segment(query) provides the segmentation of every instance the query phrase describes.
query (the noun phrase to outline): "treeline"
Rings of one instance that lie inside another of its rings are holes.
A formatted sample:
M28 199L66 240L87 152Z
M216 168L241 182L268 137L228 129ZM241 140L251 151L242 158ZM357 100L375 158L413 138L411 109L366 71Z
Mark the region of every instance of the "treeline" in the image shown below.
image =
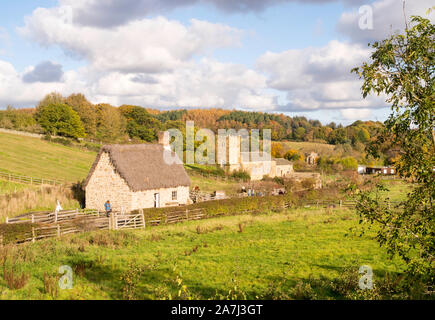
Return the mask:
M66 98L56 93L51 93L42 100L35 109L15 109L10 107L5 111L0 111L0 127L59 135L67 137L95 139L104 142L118 142L135 139L151 142L156 140L158 131L169 128L184 128L186 120L193 120L198 128L208 128L216 132L220 129L230 128L239 129L271 129L273 141L300 141L321 142L333 144L349 144L366 143L382 129L383 124L379 122L366 122L358 121L347 127L337 125L333 122L323 126L319 120L309 120L304 117L290 117L283 114L272 114L257 112L234 111L218 109L202 109L163 111L148 109L137 106L124 105L118 108L107 104L92 104L81 94L73 94Z

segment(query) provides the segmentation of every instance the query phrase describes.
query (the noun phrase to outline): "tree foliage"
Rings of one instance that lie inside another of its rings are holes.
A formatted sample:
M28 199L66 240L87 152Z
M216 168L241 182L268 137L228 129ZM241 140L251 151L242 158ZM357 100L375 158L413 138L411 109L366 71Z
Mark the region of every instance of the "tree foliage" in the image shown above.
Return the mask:
M374 50L370 63L365 63L359 68L352 69L363 78L362 92L364 97L372 93L387 95L387 102L391 104L392 112L385 124L391 144L400 148L400 158L396 163L397 172L402 177L409 178L416 182L414 189L399 207L385 207L377 197L365 192L360 192L358 209L363 221L377 224L380 228L377 235L378 240L393 254L399 254L408 264L410 270L413 274L421 276L424 280L433 285L435 281L435 211L433 205L435 193L434 169L435 165L435 92L434 88L435 56L435 25L426 19L414 16L403 34L396 34L383 41L371 44ZM384 187L380 185L374 191L375 195L382 191Z
M35 117L38 122L44 130L46 134L53 135L58 135L77 139L85 137L85 132L79 115L68 105L61 103L52 103L54 104L43 105L38 108Z

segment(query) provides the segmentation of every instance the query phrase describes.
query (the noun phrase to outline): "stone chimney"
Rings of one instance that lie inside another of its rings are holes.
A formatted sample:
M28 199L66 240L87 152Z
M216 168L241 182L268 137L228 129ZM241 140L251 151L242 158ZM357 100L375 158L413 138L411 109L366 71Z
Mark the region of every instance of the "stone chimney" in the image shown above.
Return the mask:
M170 149L170 136L168 131L162 131L158 133L158 143L164 146L164 148L169 149Z

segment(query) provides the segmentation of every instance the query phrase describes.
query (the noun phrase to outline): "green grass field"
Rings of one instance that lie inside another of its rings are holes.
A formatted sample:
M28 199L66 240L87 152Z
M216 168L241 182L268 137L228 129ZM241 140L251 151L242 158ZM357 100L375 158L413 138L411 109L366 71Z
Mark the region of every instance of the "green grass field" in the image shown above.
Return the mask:
M375 274L374 281L382 279L388 274L394 274L403 270L404 265L397 259L389 260L387 254L368 233L360 237L359 233L349 229L358 225L355 213L346 210L329 212L322 210L301 209L265 215L224 217L169 226L154 227L141 230L110 232L106 231L81 234L58 239L48 240L7 249L0 249L0 257L7 256L6 269L11 269L14 260L16 276L23 272L29 275L29 280L22 289L14 290L7 288L4 278L0 280L0 299L189 299L228 299L233 298L246 299L332 299L343 298L339 290L329 286L349 269L358 280L358 268L362 265L371 265ZM49 285L62 265L70 265L74 271L74 289L52 292Z
M32 187L28 185L17 183L11 182L4 180L0 179L0 195L13 193L22 191L30 188L34 188L34 186Z
M0 133L0 144L2 147L0 151L0 170L7 172L36 177L64 180L71 182L76 182L86 177L97 153L83 150L75 147L69 147L41 140L37 138L33 138L10 134Z

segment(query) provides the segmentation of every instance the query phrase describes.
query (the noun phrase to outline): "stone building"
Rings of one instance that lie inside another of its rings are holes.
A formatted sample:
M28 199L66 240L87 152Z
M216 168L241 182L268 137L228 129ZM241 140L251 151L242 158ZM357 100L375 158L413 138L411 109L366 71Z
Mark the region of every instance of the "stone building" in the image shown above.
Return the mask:
M288 159L279 158L275 158L272 160L276 162L276 169L275 176L280 177L287 177L291 176L294 172L293 163L287 160Z
M257 158L253 152L242 152L241 141L241 137L236 135L237 136L228 136L224 144L217 147L226 148L225 159L217 159L220 166L230 173L236 171L244 171L248 173L252 180L260 180L266 176L271 178L278 177L285 177L293 173L293 163L285 159L281 158L275 158L267 157L259 151Z
M318 158L319 160L319 155L315 152L311 152L311 153L306 155L306 161L308 165L316 165L317 163Z
M165 146L158 144L142 144L138 145L107 145L101 149L92 167L84 185L86 196L86 208L104 210L104 205L107 200L111 202L113 210L127 212L138 209L146 208L185 205L189 203L189 192L190 180L181 163L167 164L164 159ZM176 157L176 154L169 150L172 157Z

